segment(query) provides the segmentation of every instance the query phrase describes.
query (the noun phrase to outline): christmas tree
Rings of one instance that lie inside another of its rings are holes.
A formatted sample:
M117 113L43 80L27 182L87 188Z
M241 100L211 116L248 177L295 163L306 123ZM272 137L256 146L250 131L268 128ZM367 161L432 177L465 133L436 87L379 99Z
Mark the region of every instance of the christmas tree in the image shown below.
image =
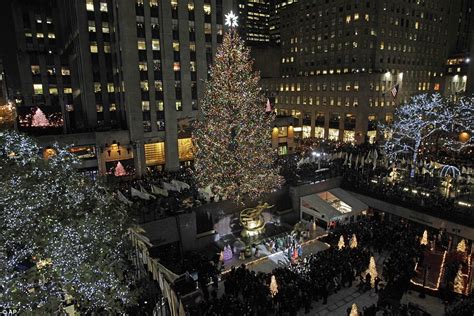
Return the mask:
M31 126L34 127L46 127L50 125L50 123L43 112L39 107L36 111L32 118L32 121Z
M343 235L341 235L338 243L338 249L340 250L344 248L345 247L345 243Z
M278 292L278 287L276 279L274 275L272 275L271 278L271 282L269 287L270 289L271 296L274 297Z
M0 254L0 305L6 309L15 308L19 314L33 314L44 315L60 313L63 300L67 296L84 310L92 311L107 311L112 314L120 313L133 297L130 292L131 283L127 275L133 276L133 272L127 262L125 247L128 226L127 211L106 188L77 172L77 166L81 162L66 149L56 147L56 154L45 161L39 153L41 148L31 139L13 132L2 132L0 136L0 169L2 173L0 184L0 244L3 248Z
M466 252L466 243L464 239L463 239L458 243L456 251L463 253Z
M224 34L223 43L218 49L213 65L210 70L210 78L207 83L204 98L201 104L201 114L194 124L193 137L195 148L195 167L197 180L201 187L211 186L213 190L217 195L241 202L244 197L256 198L278 187L282 183L274 164L276 151L271 148L271 133L274 114L265 112L265 100L262 95L259 85L259 74L253 71L248 49L238 35L236 29L236 16L227 15L226 20L230 30Z
M371 275L371 287L374 288L375 286L375 279L378 275L377 269L376 266L375 259L372 255L370 258L369 266L366 272L367 275L367 273Z
M124 167L121 163L119 160L115 168L114 174L116 177L123 176L127 175L127 173Z
M422 238L420 242L421 245L427 245L428 243L428 234L427 230L424 230L424 232Z
M349 316L359 316L358 306L354 303L355 304L352 304L351 310Z
M351 239L350 240L350 248L353 249L353 248L357 248L358 244L357 239L355 234L353 234Z
M460 265L456 276L454 280L454 286L453 291L460 294L464 294L464 276L462 272L462 266Z

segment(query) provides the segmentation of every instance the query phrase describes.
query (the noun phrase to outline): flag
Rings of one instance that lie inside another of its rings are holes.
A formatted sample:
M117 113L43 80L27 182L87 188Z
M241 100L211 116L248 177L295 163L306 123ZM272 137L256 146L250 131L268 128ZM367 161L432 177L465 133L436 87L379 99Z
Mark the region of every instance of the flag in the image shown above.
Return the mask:
M134 197L138 197L144 200L150 200L150 198L152 198L154 199L155 197L147 193L144 193L132 187L131 190L131 196Z
M164 189L158 187L152 184L151 185L151 190L153 194L158 194L163 196L168 197L168 191Z
M150 194L144 189L142 185L140 185L140 191L145 194L147 194L150 198L155 199L156 199L156 197Z
M174 185L166 182L163 182L163 188L168 191L176 191L180 192L180 189L175 187Z
M187 183L180 181L176 180L172 180L171 183L174 187L176 187L180 192L183 189L190 189L190 187Z
M118 199L122 202L130 206L134 203L133 202L127 199L121 192L122 191L118 191L117 194Z
M269 99L267 98L266 108L265 112L267 113L272 112L272 107Z
M399 91L399 84L397 83L390 91L394 99L395 99Z

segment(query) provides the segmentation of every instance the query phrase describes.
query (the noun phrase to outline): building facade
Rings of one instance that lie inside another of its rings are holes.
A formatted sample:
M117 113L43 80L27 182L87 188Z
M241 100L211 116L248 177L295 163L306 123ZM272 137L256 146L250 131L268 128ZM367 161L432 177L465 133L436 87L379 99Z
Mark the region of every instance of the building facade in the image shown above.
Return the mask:
M377 134L377 122L392 121L395 106L408 100L411 95L425 92L442 91L447 51L450 3L443 1L350 1L302 0L285 6L280 12L281 77L262 79L263 90L268 94L275 95L275 105L280 116L293 116L299 124L293 128L296 137L317 137L341 141L355 142L374 141Z
M60 17L52 18L50 24L45 12L42 19L47 25L54 25L55 49L45 50L54 52L55 75L62 77L57 79L58 97L64 124L60 133L47 133L48 128L41 126L29 130L34 134L55 134L39 137L40 142L46 146L54 140L69 144L73 143L78 154L85 158L84 166L102 175L112 174L119 161L131 174L141 175L150 167L158 166L172 171L192 159L192 145L190 137L190 126L199 109L199 101L202 97L209 67L224 32L223 14L232 9L232 2L228 0L191 0L187 1L129 0L52 0L47 2L54 10L39 6L46 12L62 12ZM26 75L22 80L22 90L25 100L22 106L39 108L43 111L49 105L48 96L52 94L47 82L41 82L43 89L34 91L35 85ZM35 1L18 0L13 7L17 19L24 16L37 17L37 7L29 5ZM19 23L16 27L18 42L24 42L31 32L35 49L39 32L35 27L29 31L27 25ZM45 103L27 103L28 91L35 95L43 96ZM41 62L39 66L40 77L43 81L49 78L41 73L48 70L49 62ZM34 77L31 60L22 73Z

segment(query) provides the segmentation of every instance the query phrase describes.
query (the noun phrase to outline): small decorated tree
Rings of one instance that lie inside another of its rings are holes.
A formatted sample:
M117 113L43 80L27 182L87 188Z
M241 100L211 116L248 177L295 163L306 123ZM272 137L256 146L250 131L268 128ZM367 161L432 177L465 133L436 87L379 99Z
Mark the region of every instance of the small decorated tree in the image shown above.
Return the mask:
M467 252L466 251L466 243L464 239L462 239L458 244L456 250L457 251L463 253Z
M420 241L420 245L428 245L428 234L427 230L424 230L422 237Z
M351 239L350 242L350 248L352 249L357 248L358 244L357 239L355 234L353 234Z
M43 111L39 108L38 107L35 113L32 118L32 121L31 126L34 127L46 127L50 125L50 123L49 121L46 117Z
M276 279L274 275L272 275L271 278L271 282L269 287L272 298L273 297L278 293L278 285Z
M114 171L114 175L117 177L123 176L127 175L127 173L124 167L121 163L120 161L118 162L117 163Z
M462 266L460 265L455 278L454 280L454 284L453 291L459 294L464 294L464 287L465 289L464 280L464 276L462 272Z
M354 303L353 302L349 316L359 316L359 313L358 306Z
M345 246L344 236L342 235L341 234L338 244L338 249L340 250L344 248Z
M375 286L375 278L378 277L378 274L375 260L376 259L372 256L371 255L368 269L366 270L366 274L370 274L371 278L371 287L374 288Z

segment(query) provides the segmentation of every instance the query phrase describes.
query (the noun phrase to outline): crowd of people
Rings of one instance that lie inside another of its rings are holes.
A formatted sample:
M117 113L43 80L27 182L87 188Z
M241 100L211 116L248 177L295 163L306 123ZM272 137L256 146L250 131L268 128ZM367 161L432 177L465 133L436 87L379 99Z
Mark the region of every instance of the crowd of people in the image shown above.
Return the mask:
M288 267L276 268L269 274L249 270L244 265L234 268L224 276L224 294L219 297L215 286L201 304L190 309L191 314L200 315L295 315L300 309L309 314L313 303L320 300L326 305L330 295L336 293L344 287L358 286L359 291L363 292L371 289L371 275L367 273L370 257L377 253L388 252L383 269L383 275L375 279L375 289L379 294L378 305L366 306L364 315L375 315L376 311L386 308L395 309L394 301L399 301L403 293L407 290L409 280L413 273L416 260L420 255L421 249L419 245L420 229L408 223L387 223L372 219L366 219L359 222L338 226L325 239L332 247L292 262ZM345 247L340 250L337 246L341 235L345 237L347 245L353 233L358 237L358 247ZM277 290L271 289L271 277L276 277ZM381 279L385 280L382 288Z

